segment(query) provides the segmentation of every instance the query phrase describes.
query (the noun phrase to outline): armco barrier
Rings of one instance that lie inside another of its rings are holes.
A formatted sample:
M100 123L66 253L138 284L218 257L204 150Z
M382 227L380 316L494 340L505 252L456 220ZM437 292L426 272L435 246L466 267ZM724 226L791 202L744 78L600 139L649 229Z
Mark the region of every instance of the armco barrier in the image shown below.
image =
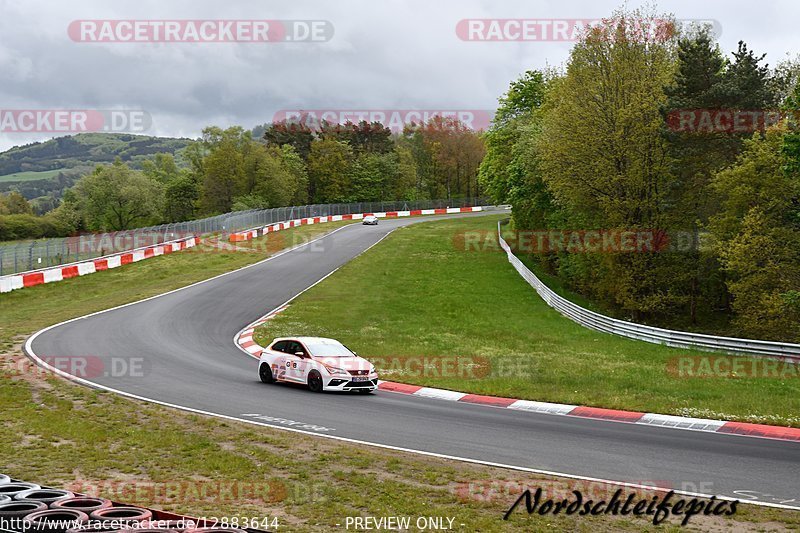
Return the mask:
M200 243L200 237L192 237L184 239L133 250L123 253L98 258L82 262L74 263L43 270L17 274L0 278L0 293L8 292L45 283L50 283L114 268L127 264L193 247Z
M501 247L506 253L509 261L523 278L531 285L548 305L582 326L599 331L648 342L676 347L741 354L777 357L792 361L800 361L800 344L784 343L751 339L734 338L671 330L643 325L612 318L586 309L558 295L548 287L516 257L502 236L501 226L509 221L505 220L498 222L498 239Z
M305 225L350 220L360 220L369 215L373 215L379 218L392 218L425 215L434 215L453 214L467 212L479 212L486 208L480 206L472 207L444 208L368 213L363 213L310 217L271 224L261 227L254 228L240 232L232 233L229 238L231 243L245 241L285 229Z

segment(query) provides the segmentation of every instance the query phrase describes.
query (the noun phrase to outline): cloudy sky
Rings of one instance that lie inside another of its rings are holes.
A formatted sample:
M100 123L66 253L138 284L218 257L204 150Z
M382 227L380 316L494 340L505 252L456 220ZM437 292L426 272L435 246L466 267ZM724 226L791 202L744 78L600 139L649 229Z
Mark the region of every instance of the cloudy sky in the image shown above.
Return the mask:
M622 2L610 0L338 0L333 2L302 0L73 0L66 2L35 0L0 0L0 110L119 109L145 110L153 120L147 134L196 137L207 124L252 126L269 121L280 110L411 110L491 110L510 81L526 69L563 64L571 42L469 42L458 38L455 25L463 19L594 19L609 15ZM74 20L157 20L321 20L333 27L333 37L324 42L196 43L162 43L76 42L67 31ZM679 19L716 19L721 29L720 44L727 54L741 38L759 53L766 52L769 64L800 54L800 35L797 31L800 5L796 0L662 0L655 5L657 12L672 13ZM52 133L0 133L0 149L52 137ZM642 2L628 1L628 8L639 7Z

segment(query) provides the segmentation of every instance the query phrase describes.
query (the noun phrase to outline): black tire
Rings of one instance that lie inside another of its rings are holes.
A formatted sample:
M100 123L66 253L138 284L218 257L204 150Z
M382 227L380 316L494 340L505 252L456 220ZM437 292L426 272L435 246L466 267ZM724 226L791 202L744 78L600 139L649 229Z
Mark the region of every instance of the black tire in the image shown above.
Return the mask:
M15 500L28 500L39 501L44 503L50 505L56 501L73 498L75 497L74 493L65 490L55 489L33 489L17 493L14 497Z
M323 391L323 380L321 376L318 371L314 370L309 374L308 381L308 386L311 391L318 393Z
M38 511L46 510L48 505L41 502L31 501L13 501L0 504L0 518L4 519L13 518L20 518Z
M262 383L271 384L275 382L271 367L268 364L264 363L259 366L259 376Z
M16 494L29 490L34 489L40 489L41 487L35 484L23 482L13 482L0 485L0 494L2 494L10 497L13 499Z
M84 524L90 519L85 513L76 510L62 509L50 509L31 513L25 517L25 522L31 530L47 533L64 533L69 527L65 525L69 523L78 524Z
M81 511L88 514L96 510L107 508L112 506L112 502L109 500L101 498L81 497L74 497L72 498L57 500L50 504L50 509L73 509Z

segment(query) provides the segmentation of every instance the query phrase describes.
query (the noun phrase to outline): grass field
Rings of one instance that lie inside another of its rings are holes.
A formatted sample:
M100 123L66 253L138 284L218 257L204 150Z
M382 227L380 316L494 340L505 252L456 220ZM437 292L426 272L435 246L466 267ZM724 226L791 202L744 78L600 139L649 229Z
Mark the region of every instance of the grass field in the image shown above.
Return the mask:
M800 379L796 372L777 377L716 377L694 378L677 376L678 362L710 354L634 341L585 329L550 309L508 263L500 251L465 251L457 245L460 232L477 229L493 232L498 216L421 223L401 229L300 297L293 305L257 331L256 340L265 343L274 337L288 335L318 335L336 338L376 363L383 379L474 393L571 404L773 424L800 426ZM409 363L422 356L440 360L425 367Z
M640 531L650 526L646 519L606 516L592 518L528 516L520 511L506 523L501 517L524 487L543 487L546 493L577 488L602 498L614 490L600 485L570 484L563 480L356 445L245 424L193 415L78 386L42 371L23 356L20 346L26 336L45 326L80 315L151 296L252 263L280 249L332 230L340 223L297 228L239 245L244 251L218 251L208 246L152 259L105 272L0 295L0 453L2 474L138 504L197 516L279 518L279 531L330 531L350 516L408 515L454 517L456 531L583 531L587 532ZM694 517L689 525L701 529L782 531L800 527L800 513L741 505L735 517ZM678 531L675 518L664 531Z
M10 174L0 176L0 182L27 181L46 179L56 176L62 169L54 169L56 170L38 171L29 171Z

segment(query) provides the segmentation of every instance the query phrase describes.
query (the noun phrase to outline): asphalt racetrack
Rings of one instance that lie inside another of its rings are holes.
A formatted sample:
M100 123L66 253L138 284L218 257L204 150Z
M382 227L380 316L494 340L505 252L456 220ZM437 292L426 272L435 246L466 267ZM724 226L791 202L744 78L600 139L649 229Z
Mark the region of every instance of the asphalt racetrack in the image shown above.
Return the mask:
M297 386L260 384L257 373L257 361L237 348L232 339L245 326L280 305L367 249L395 228L438 217L382 220L378 226L348 225L308 245L232 273L167 294L69 322L38 332L25 347L37 357L97 355L102 357L143 358L145 373L123 377L99 376L89 381L122 393L220 415L323 435L507 466L624 482L658 481L679 489L800 508L800 443L532 413L378 391L371 395L347 394L315 394Z

